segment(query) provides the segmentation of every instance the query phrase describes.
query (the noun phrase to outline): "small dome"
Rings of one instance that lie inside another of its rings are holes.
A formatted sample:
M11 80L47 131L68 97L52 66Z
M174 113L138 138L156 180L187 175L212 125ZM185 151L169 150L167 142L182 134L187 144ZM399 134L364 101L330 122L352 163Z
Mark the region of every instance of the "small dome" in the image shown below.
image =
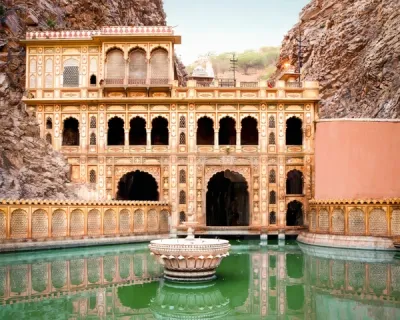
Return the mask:
M192 76L197 77L208 77L208 74L206 70L202 66L198 66L193 70L192 75Z

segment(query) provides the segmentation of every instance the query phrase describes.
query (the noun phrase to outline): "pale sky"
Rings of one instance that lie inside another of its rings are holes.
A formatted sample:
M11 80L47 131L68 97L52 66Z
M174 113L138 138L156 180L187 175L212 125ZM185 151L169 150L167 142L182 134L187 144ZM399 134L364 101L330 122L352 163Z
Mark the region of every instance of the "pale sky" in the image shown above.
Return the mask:
M257 49L263 46L280 46L284 36L299 19L300 10L311 0L164 0L164 9L167 15L167 25L172 26L177 26L174 33L182 36L182 44L176 46L176 51L186 65L194 62L199 55L212 51L218 53L235 51L239 52L249 49Z

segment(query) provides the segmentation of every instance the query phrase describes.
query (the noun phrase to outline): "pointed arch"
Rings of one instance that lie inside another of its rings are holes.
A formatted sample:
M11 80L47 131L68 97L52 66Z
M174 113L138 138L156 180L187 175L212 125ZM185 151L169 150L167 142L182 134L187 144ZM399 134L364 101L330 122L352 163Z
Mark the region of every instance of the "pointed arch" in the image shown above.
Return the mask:
M276 173L274 169L271 169L269 173L269 183L276 183Z
M232 118L228 116L227 116L220 119L219 124L219 145L236 145L236 121Z
M303 194L303 173L300 171L296 169L292 170L287 173L286 188L286 194Z
M113 48L108 50L106 56L106 84L114 85L119 84L123 84L125 76L125 63L124 54L122 50L118 48Z
M51 117L47 117L46 122L46 129L52 129L53 127L53 125Z
M186 171L183 169L182 168L179 172L179 183L186 183Z
M186 136L184 132L181 132L179 138L179 144L181 145L185 145L186 143Z
M273 190L269 192L269 204L276 204L276 192Z
M93 131L90 135L90 145L96 145L97 141L96 140L96 135Z
M275 133L274 132L270 132L269 137L269 144L271 145L275 145L276 143L275 137Z
M136 116L130 120L129 142L129 145L146 145L147 143L147 139L146 122L142 117Z
M156 179L150 174L146 172L137 170L135 171L129 172L122 176L118 184L118 189L116 197L119 200L131 200L158 201L159 199L158 185Z
M124 120L119 117L115 116L108 121L107 143L109 145L124 145L125 139L124 124Z
M151 79L151 84L168 84L169 73L168 69L169 65L168 52L163 48L160 47L155 49L151 53L150 61Z
M147 75L147 64L146 53L144 49L138 48L133 48L129 53L129 66L128 83L133 85L144 84L146 83Z
M90 169L89 176L89 182L92 183L96 183L96 171L92 169L91 171Z
M303 139L302 120L299 118L294 116L287 119L286 124L286 145L302 145L303 143Z
M183 190L181 190L179 194L179 204L186 204L186 192Z
M259 134L257 126L258 126L258 122L257 121L254 117L249 116L242 119L241 124L241 145L258 145Z
M274 128L276 127L275 118L273 115L270 115L269 118L269 128Z
M93 129L97 127L97 123L96 118L95 116L91 116L90 121L90 128Z
M179 128L183 128L182 129L186 128L186 117L182 115L180 117L179 124Z
M296 200L289 202L287 206L286 219L286 225L289 226L302 226L303 224L303 204L300 202Z
M63 123L63 138L62 145L65 146L79 146L79 122L77 119L73 117L68 117L70 118L65 119Z
M159 116L152 120L151 140L151 144L154 145L168 145L169 143L169 135L168 124L168 120L163 117Z
M197 126L196 141L197 145L214 145L214 123L212 119L208 117L204 116L204 117L199 118L197 122Z

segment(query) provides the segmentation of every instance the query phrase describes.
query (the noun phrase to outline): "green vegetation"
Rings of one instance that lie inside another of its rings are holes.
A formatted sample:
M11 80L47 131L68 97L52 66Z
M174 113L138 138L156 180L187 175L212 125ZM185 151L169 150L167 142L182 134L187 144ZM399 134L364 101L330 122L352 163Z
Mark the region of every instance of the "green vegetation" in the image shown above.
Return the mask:
M55 28L56 24L55 20L49 18L46 22L47 26L52 29L53 28Z
M238 73L246 76L253 75L261 80L265 80L269 78L271 74L275 72L276 67L275 66L279 55L280 47L263 47L257 50L247 50L241 53L235 53L238 60L237 69ZM232 57L233 52L226 52L218 54L212 52L200 57L200 60L186 67L186 69L190 75L194 68L207 58L211 61L215 73L217 77L222 77L224 73L229 72L231 67L230 60Z

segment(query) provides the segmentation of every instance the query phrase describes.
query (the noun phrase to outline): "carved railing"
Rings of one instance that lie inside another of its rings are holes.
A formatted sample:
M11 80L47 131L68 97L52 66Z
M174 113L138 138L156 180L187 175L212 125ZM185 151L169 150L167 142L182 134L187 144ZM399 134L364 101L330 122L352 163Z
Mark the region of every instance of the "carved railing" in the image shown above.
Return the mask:
M124 83L124 78L106 78L105 81L105 85L123 85Z
M169 230L169 206L166 202L146 201L118 201L96 202L62 201L42 201L24 200L18 201L0 200L0 243L19 242L30 240L37 241L75 239L96 238L153 234L167 234Z
M389 199L378 201L370 200L354 201L356 200L320 201L310 201L310 210L308 215L309 227L309 231L313 233L326 234L357 236L369 236L396 237L400 236L400 199Z
M302 82L294 81L290 82L292 81L287 81L286 83L286 87L291 88L302 88Z
M247 88L255 88L259 87L259 83L257 82L242 82L241 80L240 85L240 87Z

